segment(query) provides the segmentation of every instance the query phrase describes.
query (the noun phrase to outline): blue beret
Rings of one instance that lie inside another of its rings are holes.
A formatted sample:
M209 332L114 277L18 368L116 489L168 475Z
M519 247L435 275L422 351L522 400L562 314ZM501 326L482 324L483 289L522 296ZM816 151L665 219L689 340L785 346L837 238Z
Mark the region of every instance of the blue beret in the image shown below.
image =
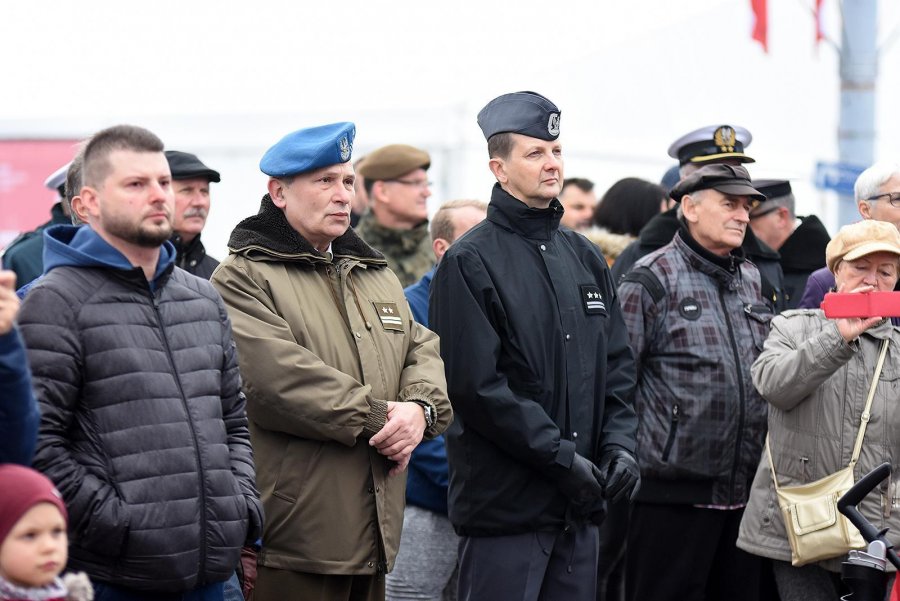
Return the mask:
M560 131L560 111L556 105L542 95L532 92L523 91L499 96L487 104L478 114L477 121L486 139L498 133L510 132L550 141L558 139Z
M271 177L281 177L293 175L340 163L346 163L351 159L352 147L355 136L355 125L350 122L341 122L298 130L287 135L266 151L260 162L260 170Z

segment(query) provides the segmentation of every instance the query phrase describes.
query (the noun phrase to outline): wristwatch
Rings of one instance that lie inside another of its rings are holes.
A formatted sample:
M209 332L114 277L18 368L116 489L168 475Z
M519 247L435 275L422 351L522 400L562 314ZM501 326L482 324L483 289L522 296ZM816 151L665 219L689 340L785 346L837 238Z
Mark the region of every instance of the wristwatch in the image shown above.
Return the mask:
M424 416L426 424L426 429L431 427L435 424L436 420L436 413L434 407L430 404L424 401L416 399L411 399L411 401L421 406L424 412Z

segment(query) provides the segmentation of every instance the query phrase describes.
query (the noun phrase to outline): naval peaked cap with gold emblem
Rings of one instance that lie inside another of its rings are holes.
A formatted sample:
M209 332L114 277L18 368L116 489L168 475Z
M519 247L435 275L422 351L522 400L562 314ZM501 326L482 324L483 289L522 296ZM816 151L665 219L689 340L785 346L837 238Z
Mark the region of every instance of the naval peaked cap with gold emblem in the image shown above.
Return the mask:
M689 163L704 163L721 161L732 159L742 163L753 163L754 159L744 154L745 147L749 146L752 140L752 136L748 130L742 127L727 125L715 125L697 129L682 136L671 145L668 150L669 156L679 160L680 166Z

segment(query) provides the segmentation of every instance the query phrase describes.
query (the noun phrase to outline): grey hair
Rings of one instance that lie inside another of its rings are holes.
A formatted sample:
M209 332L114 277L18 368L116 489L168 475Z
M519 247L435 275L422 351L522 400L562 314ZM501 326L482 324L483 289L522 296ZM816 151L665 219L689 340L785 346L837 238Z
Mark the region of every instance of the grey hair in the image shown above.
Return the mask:
M855 183L854 191L857 202L866 201L879 193L881 186L894 176L900 174L900 163L893 161L879 161L868 168L859 175Z
M792 192L788 194L778 197L774 197L763 201L764 205L763 210L768 211L772 207L783 207L787 209L791 218L795 218L795 198Z

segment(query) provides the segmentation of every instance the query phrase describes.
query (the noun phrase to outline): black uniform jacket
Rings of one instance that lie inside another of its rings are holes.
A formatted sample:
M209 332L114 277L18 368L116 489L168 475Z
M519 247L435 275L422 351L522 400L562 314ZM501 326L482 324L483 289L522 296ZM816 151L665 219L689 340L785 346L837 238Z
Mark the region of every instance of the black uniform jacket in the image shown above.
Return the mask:
M531 209L496 185L486 219L453 244L440 263L431 287L430 324L441 337L441 349L456 419L446 434L450 469L449 516L459 534L471 536L490 536L559 529L588 517L585 512L573 510L555 482L570 465L576 452L596 462L604 445L619 445L634 453L637 422L632 403L635 366L614 285L607 264L596 246L579 234L558 227L563 208L555 199L548 209Z

